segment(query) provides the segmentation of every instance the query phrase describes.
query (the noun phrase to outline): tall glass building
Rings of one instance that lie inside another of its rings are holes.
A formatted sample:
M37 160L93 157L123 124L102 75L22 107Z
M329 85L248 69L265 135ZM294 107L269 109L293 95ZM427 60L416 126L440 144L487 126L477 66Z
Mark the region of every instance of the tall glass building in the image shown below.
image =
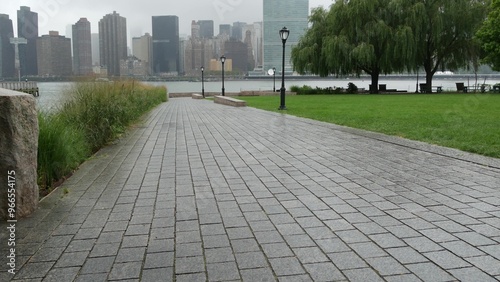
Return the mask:
M286 43L285 62L285 71L290 73L293 69L290 59L291 50L294 45L297 45L300 38L305 32L308 27L309 5L309 0L264 0L263 15L263 52L264 58L263 64L265 73L266 71L275 67L278 73L281 73L282 63L282 42L279 35L279 31L285 26L290 30L290 34Z
M18 37L21 38L27 39L27 44L19 45L19 56L21 72L21 76L30 75L38 75L37 56L37 51L38 25L38 14L31 11L30 7L25 6L21 6L17 13L18 33Z
M153 57L153 71L158 74L177 74L179 71L179 51L180 46L179 39L179 18L176 16L152 16L152 23Z

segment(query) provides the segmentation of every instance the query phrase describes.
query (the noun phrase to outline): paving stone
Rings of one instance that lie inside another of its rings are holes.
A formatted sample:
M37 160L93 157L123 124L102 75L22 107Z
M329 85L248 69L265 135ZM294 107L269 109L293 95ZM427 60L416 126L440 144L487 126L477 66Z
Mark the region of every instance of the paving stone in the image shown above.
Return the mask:
M500 260L494 258L490 256L478 256L476 257L466 258L467 261L485 272L490 275L500 275Z
M161 253L151 253L146 255L146 259L144 265L144 269L156 268L160 268L173 267L174 265L174 256L173 252L165 252Z
M90 253L89 257L100 257L111 256L115 256L118 254L118 250L120 246L120 243L109 243L105 244L97 244L95 245Z
M424 253L424 255L439 266L445 269L461 268L470 266L470 264L448 251L444 250L442 251Z
M65 267L78 266L82 266L86 260L89 254L88 250L83 252L79 252L63 253L57 262L56 261L55 267Z
M176 275L176 280L174 281L181 282L194 282L192 281L199 282L207 281L207 277L205 273L194 273L190 274L181 274Z
M361 282L366 281L384 281L375 271L370 268L359 268L361 269L357 269L347 270L342 273L347 277L348 281L353 281L353 282L357 281Z
M314 281L339 281L347 279L341 272L333 263L329 262L322 262L320 263L304 264L305 269L310 275Z
M141 281L149 281L153 282L158 281L172 281L173 279L173 268L171 267L167 267L165 268L145 269L143 271L141 277Z
M294 254L287 244L283 243L271 243L269 244L263 244L262 247L265 253L268 258L272 258L289 257L294 256Z
M38 278L43 278L50 270L54 264L54 262L37 262L35 263L25 264L17 273L14 278L17 280L33 279Z
M139 247L135 248L123 248L119 249L115 262L117 263L132 262L141 261L144 259L146 248L144 247Z
M438 267L432 263L419 263L417 264L411 264L406 266L409 270L417 276L424 281L451 281L455 279L446 272Z
M428 259L410 247L403 247L399 248L390 248L385 250L393 257L401 263L404 264L417 263L426 262L429 260Z
M367 267L367 265L365 261L358 255L354 252L350 251L351 252L341 252L333 253L328 255L331 260L335 265L337 267L341 270L354 269Z
M208 279L211 281L238 280L242 279L241 278L239 274L237 266L235 262L222 262L224 263L209 264L207 265Z
M131 279L135 279L140 277L141 269L142 262L127 262L123 263L115 263L109 275L109 280L118 280Z
M65 248L41 248L31 257L30 261L33 262L43 262L56 261L61 255L64 252Z
M54 268L50 271L48 273L43 280L48 282L51 281L57 282L62 281L73 281L77 275L80 269L80 267L67 267L65 268Z
M305 272L302 266L299 261L295 258L291 257L286 257L284 258L277 258L269 259L269 260L274 271L278 276L291 275L296 275L300 274L305 273Z
M488 275L480 270L476 268L470 267L467 268L453 269L449 271L450 273L460 281L485 281L485 282L489 281L493 282L498 280Z
M269 282L276 281L271 269L269 268L256 268L252 269L244 269L240 271L241 275L243 281L247 281L249 282L254 281Z
M79 274L76 278L75 282L98 282L102 281L103 282L107 281L108 273L97 273L95 274Z
M194 273L206 271L205 270L204 260L203 257L189 257L187 258L176 258L175 267L175 273L177 274Z
M88 258L85 262L82 268L80 273L83 274L107 273L109 273L113 264L115 257L100 257L96 258Z
M247 253L238 253L235 255L236 259L239 269L243 269L258 268L266 267L269 265L268 264L262 252L249 252Z
M206 249L205 252L206 263L208 264L223 262L235 261L235 260L232 249L229 247L224 247L222 248L218 248Z
M297 248L293 249L296 255L300 262L304 264L307 263L312 263L325 262L329 260L327 257L320 248L316 247L309 247L307 248Z
M391 257L378 257L376 258L370 258L366 259L366 260L370 266L371 265L377 272L379 274L383 276L396 275L405 274L410 272L400 263Z

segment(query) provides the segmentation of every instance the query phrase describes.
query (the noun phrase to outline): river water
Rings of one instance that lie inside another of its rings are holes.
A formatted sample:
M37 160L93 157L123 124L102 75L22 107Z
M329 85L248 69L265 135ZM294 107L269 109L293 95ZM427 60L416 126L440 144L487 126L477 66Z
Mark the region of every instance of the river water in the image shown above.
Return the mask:
M72 82L39 82L40 96L37 98L38 108L48 110L55 108L64 100L65 90L69 89L75 84ZM313 79L298 80L286 79L286 85L287 89L294 85L301 86L305 85L324 88L329 87L341 87L346 88L349 82L355 83L357 87L368 89L371 82L369 77L363 78L345 78ZM229 80L225 81L225 92L256 91L272 91L273 87L273 79L251 79L249 80ZM202 82L168 81L170 82L145 82L153 85L166 86L170 93L201 93ZM417 83L416 77L392 77L388 76L380 78L379 84L386 84L387 89L394 89L415 92ZM441 86L444 91L451 91L456 90L456 82L462 82L466 85L472 86L476 82L474 76L435 76L433 82L433 86ZM222 81L210 81L204 83L205 92L220 92L222 87ZM500 77L496 76L492 77L478 76L478 84L495 84L500 82ZM275 84L276 89L280 89L281 81L277 76ZM425 82L423 77L420 77L419 83Z

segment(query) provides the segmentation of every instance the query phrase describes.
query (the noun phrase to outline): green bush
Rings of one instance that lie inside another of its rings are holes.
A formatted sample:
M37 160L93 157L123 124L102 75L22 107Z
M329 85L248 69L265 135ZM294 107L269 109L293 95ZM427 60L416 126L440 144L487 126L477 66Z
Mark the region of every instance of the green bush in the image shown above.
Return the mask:
M341 88L336 88L330 87L322 88L318 87L312 88L313 87L306 85L301 86L303 87L295 86L295 85L291 87L291 91L297 93L297 95L322 95L339 94L343 93L343 89Z
M348 84L347 93L352 94L354 94L358 92L358 88L354 83L350 82Z
M49 189L53 184L78 167L78 165L99 149L125 131L129 125L155 106L166 101L166 89L162 87L152 87L132 81L128 82L98 83L79 83L65 95L67 99L58 110L53 113L39 113L39 125L40 129L38 154L38 177L41 190Z

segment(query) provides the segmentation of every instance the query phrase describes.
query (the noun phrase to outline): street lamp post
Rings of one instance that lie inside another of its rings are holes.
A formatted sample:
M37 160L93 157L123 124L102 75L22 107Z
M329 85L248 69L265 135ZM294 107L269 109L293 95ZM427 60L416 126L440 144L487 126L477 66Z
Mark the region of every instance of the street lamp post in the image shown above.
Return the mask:
M273 92L276 92L275 81L276 75L275 77L276 72L276 68L274 66L272 70L273 70Z
M222 96L225 96L224 78L224 65L226 58L224 55L220 57L220 58L222 65Z
M279 110L286 110L285 101L285 81L284 83L285 75L285 44L290 32L286 27L283 27L279 32L280 37L282 41L283 46L282 63L282 83L280 91L280 105Z
M202 94L203 98L205 98L204 85L204 68L202 65L201 69L202 75Z

